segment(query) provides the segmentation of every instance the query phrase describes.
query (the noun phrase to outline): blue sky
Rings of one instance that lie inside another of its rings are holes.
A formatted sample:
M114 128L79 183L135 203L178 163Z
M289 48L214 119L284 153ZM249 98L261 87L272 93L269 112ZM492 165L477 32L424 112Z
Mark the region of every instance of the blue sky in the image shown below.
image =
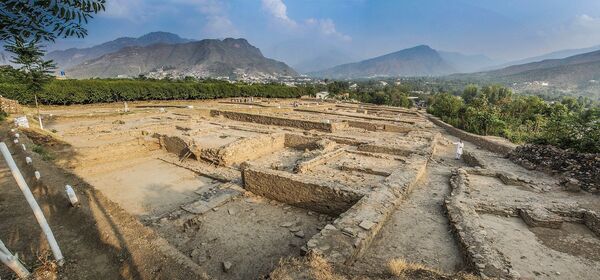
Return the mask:
M395 51L420 44L426 44L436 49L473 54L484 54L497 60L513 60L568 48L578 48L600 45L600 0L108 0L107 11L97 17L88 25L89 36L84 39L59 40L51 49L61 49L69 47L85 47L124 36L138 36L153 31L169 31L191 39L242 37L261 49L266 56L280 59L291 64L299 63L324 51L334 50L356 59L362 59Z

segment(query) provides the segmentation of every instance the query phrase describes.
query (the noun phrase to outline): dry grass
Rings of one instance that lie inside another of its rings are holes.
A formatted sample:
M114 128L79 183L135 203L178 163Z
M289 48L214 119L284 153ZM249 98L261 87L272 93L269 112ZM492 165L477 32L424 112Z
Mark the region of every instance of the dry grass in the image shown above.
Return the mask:
M388 270L392 275L397 276L399 277L404 275L413 271L422 270L430 270L421 264L411 263L406 261L402 259L392 259L392 260L388 262Z
M300 259L294 258L285 259L281 260L279 265L270 275L270 279L277 280L300 280L298 279L307 280L342 280L346 278L334 272L334 270L330 264L326 260L320 256L315 254L311 254L305 258Z
M421 264L408 262L402 259L393 259L387 264L388 271L391 275L399 279L426 279L439 280L447 279L460 280L479 280L480 278L476 276L462 272L449 276L438 270Z

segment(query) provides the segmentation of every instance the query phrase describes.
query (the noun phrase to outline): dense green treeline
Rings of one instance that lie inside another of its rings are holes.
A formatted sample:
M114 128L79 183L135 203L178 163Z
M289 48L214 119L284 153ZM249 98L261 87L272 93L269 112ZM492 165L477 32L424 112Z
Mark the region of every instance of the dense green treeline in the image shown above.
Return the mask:
M279 84L251 84L233 83L212 80L208 81L171 81L149 80L125 80L121 79L107 80L93 79L91 80L54 80L44 86L42 91L38 93L38 99L43 104L54 104L61 105L140 100L204 99L221 98L244 96L286 98L295 98L305 95L315 94L311 87L291 87ZM22 103L30 104L34 101L33 93L29 92L26 87L17 83L0 83L0 95L17 100Z
M600 107L587 99L564 98L558 102L548 102L536 96L530 96L514 95L511 90L501 86L488 86L481 88L471 85L466 87L460 97L446 93L435 94L428 99L428 112L439 117L446 122L454 126L476 134L501 136L517 143L529 143L548 144L567 149L573 149L580 152L600 153Z
M375 81L357 82L357 87L354 89L350 88L350 83L346 81L333 81L324 85L316 86L316 90L325 90L334 96L347 93L349 99L356 100L365 103L403 107L409 108L413 106L413 102L409 98L409 93L412 88L406 85L383 85Z

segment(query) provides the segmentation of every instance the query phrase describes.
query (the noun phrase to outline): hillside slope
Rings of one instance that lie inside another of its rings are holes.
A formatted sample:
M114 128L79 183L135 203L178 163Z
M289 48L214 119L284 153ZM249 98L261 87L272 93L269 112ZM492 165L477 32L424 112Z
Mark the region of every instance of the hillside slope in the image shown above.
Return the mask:
M135 77L141 74L152 74L168 72L176 76L213 77L218 76L238 77L243 75L260 76L293 76L298 74L284 63L264 57L258 48L251 45L244 39L236 39L228 38L223 40L210 39L180 44L157 44L144 47L128 47L120 50L83 63L67 70L67 76L77 78L101 77L106 78L121 76Z
M175 34L166 32L152 32L136 38L128 37L123 37L88 48L72 48L64 50L59 50L50 52L44 57L47 59L52 59L60 69L67 69L89 60L95 59L103 55L118 51L123 48L134 46L147 46L159 43L173 44L191 42L192 40L182 38Z
M404 76L437 76L457 72L452 66L441 57L439 53L428 46L424 45L420 45L415 47L366 60L354 63L344 64L321 71L309 73L313 76L338 79L365 78L381 76L385 77Z

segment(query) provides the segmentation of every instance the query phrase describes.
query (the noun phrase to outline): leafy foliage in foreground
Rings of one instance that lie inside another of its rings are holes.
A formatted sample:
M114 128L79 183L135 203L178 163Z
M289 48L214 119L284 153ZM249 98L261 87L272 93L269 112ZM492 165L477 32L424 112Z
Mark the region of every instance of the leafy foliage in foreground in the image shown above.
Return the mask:
M565 149L571 149L581 152L600 153L600 107L585 98L564 98L559 102L547 102L538 97L515 95L507 88L500 86L489 86L481 88L472 85L465 88L461 97L456 96L446 93L437 94L429 98L428 112L439 117L444 121L454 126L476 134L501 136L519 144L524 142L553 145Z
M104 0L81 0L59 1L37 0L39 1L21 0L4 0L0 2L0 40L5 40L11 38L20 38L25 41L36 40L54 41L58 36L67 37L74 37L82 38L87 35L87 31L84 26L92 16L104 10L106 1Z
M108 80L92 79L94 80L54 80L44 86L38 94L38 100L43 104L62 105L99 103L123 101L146 100L207 99L222 98L244 96L280 98L297 98L303 95L314 94L314 89L309 87L293 87L277 84L246 84L240 83L232 84L227 82L211 80L205 81L172 81L150 80L122 80L118 79ZM0 80L0 95L8 98L17 100L24 104L32 104L34 100L33 92L24 85L12 82L2 83Z

